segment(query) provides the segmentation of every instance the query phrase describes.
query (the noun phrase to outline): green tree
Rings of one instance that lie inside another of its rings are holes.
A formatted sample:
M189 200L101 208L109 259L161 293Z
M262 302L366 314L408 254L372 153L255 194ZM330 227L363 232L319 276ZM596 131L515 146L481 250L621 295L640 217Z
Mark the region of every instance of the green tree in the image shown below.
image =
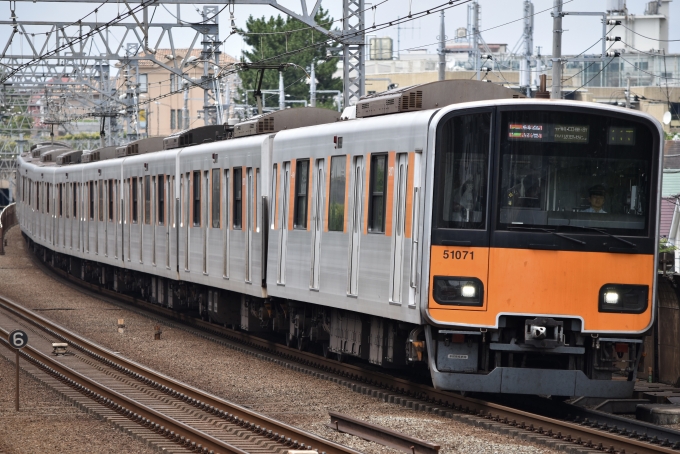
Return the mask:
M327 36L290 17L283 19L280 15L267 19L264 16L258 19L249 16L243 37L246 44L250 46L251 50L243 52L244 61L254 63L266 59L266 64L293 63L300 67L289 67L284 70L284 85L288 100L309 100L309 86L306 82L307 76L300 66L308 72L312 61L316 61L315 68L318 90L342 90L342 79L331 75L336 71L340 46L334 42L327 42ZM242 83L241 100L245 101L245 90L252 90L256 89L257 69L239 72ZM277 70L266 70L264 76L261 89L266 90L277 90L279 86L279 75ZM333 20L324 9L320 8L315 18L316 23L327 29L332 28ZM317 107L336 108L333 102L333 94L317 94ZM263 95L264 106L278 106L278 95ZM253 95L248 93L248 104L255 106L256 102ZM323 44L311 46L313 44L322 42ZM272 58L285 53L282 57ZM296 108L302 105L292 104ZM330 52L334 57L328 57Z

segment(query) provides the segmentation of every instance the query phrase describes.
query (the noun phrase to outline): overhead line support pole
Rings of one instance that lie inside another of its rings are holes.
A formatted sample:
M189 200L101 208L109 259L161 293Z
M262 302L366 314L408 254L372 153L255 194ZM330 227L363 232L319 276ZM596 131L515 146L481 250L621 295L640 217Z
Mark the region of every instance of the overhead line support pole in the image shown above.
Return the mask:
M552 82L551 99L561 99L562 60L562 19L564 15L562 10L563 6L563 0L554 0L554 5L552 13L553 19L553 29L552 76Z

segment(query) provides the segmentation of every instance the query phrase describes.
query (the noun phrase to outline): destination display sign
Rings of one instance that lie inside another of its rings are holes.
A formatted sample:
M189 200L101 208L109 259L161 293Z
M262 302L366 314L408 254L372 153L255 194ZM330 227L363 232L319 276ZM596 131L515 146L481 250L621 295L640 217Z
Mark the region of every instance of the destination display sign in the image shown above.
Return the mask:
M588 143L589 137L589 126L583 125L535 124L508 123L508 139L519 141L546 142L571 143Z

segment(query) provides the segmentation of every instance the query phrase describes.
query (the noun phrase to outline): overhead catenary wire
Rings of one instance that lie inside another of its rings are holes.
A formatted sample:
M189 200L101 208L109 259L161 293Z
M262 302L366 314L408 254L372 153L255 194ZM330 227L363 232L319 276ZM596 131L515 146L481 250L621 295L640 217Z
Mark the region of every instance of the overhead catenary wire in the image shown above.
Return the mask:
M567 94L562 96L564 98L576 92L585 86L596 77L605 70L610 63L615 59L613 58L620 58L618 57L611 57L609 61L591 78L586 82L576 89Z

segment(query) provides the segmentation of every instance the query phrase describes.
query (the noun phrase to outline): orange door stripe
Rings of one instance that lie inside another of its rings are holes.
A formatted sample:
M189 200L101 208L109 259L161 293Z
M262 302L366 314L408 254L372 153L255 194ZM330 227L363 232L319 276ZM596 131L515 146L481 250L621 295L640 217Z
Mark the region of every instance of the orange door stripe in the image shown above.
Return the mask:
M405 220L405 237L410 238L412 234L413 210L413 199L414 169L415 153L412 152L408 154L408 166L407 170L408 174L407 179L406 198L405 213L404 211Z
M253 169L253 214L254 212L253 219L253 231L256 232L257 230L257 209L258 205L257 200L257 169Z
M289 196L288 213L284 213L284 215L288 216L288 230L293 230L294 222L294 210L295 194L296 164L296 160L294 159L290 161L289 182Z
M247 185L246 181L247 179L247 169L244 165L241 168L241 209L242 213L241 220L241 229L243 230L247 229L247 210L249 201L247 191L246 193Z
M362 177L365 182L364 188L365 192L365 203L363 209L363 233L367 234L368 217L370 213L369 207L370 193L370 180L371 172L370 174L371 162L371 155L370 153L366 155L365 171Z
M393 201L395 173L396 172L395 163L396 152L388 152L387 173L388 176L385 188L385 236L391 236L392 232L393 218L392 220L393 212Z
M330 185L331 165L332 157L328 156L325 162L326 166L325 179L324 197L326 202L322 208L324 212L323 215L323 231L328 233L328 215L330 207Z

